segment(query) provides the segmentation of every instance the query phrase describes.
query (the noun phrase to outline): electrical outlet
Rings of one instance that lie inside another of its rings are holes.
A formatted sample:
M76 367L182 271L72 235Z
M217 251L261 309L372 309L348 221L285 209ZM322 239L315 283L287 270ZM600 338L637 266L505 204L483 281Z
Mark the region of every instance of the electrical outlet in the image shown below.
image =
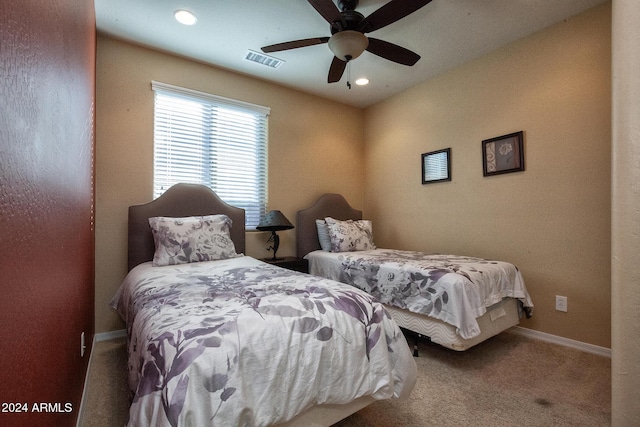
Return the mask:
M81 358L82 356L83 358L86 347L85 342L85 334L83 331L81 334Z
M568 305L567 298L566 296L560 296L556 295L556 310L558 311L567 312Z

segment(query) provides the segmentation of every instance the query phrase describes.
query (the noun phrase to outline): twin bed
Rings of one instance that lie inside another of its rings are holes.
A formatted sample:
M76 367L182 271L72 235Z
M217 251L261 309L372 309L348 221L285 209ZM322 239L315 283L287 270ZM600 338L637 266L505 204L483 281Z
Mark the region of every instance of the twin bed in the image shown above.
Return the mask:
M244 211L226 204L207 188L199 185L177 184L151 203L129 207L129 273L111 303L126 322L128 338L128 368L132 402L129 415L129 426L272 425L328 426L378 399L403 398L409 395L416 381L416 366L404 336L382 305L365 292L338 282L285 269L242 255L245 249Z
M429 338L434 342L454 350L463 351L517 324L523 314L530 315L533 305L525 287L520 271L511 263L454 255L444 255L376 248L372 237L371 222L362 220L362 212L351 207L340 194L325 194L311 207L298 211L296 228L297 257L309 259L310 273L349 284L366 291L383 304L399 326Z
M435 342L455 350L464 350L512 326L532 307L519 271L512 264L466 257L421 254L416 252L375 249L370 224L338 194L325 194L311 207L297 212L297 255L309 260L310 274L291 271L245 256L245 211L227 204L205 186L178 183L153 202L129 208L129 273L111 303L125 321L128 338L128 372L132 401L129 417L129 426L244 425L280 425L329 426L378 399L407 398L416 382L416 364L399 326L431 338Z

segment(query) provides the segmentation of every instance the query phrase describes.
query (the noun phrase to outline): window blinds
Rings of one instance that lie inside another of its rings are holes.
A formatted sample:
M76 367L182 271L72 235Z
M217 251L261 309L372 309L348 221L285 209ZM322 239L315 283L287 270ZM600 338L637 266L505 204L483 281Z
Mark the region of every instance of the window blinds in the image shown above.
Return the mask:
M154 122L154 197L158 197L172 185L180 182L204 184L212 189L227 203L246 209L246 228L254 229L266 212L267 198L267 160L268 108L233 100L157 82L151 82L155 95Z

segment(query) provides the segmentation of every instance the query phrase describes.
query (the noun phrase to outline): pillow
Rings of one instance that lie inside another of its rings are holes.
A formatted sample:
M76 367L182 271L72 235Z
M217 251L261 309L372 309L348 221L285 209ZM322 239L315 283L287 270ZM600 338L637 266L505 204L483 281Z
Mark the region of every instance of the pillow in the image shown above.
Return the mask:
M325 220L328 228L330 239L332 252L341 252L367 250L377 249L373 242L372 231L372 223L368 220L359 220L355 221L351 220L343 221L336 220L328 216Z
M151 227L155 244L155 251L153 261L153 266L161 266L233 258L242 255L236 253L234 244L230 237L231 219L225 215L210 215L179 218L161 217L153 217L148 220Z
M331 242L328 227L325 220L321 220L317 219L316 224L318 233L318 237L321 248L324 251L331 252Z

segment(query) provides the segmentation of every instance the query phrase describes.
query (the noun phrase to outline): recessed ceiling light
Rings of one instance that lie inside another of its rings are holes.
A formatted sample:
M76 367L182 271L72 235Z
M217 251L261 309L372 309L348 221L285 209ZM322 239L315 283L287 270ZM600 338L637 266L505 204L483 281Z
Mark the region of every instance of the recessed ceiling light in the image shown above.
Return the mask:
M369 83L369 79L362 77L364 78L360 78L355 81L356 84L361 86L366 85Z
M193 25L197 22L197 18L196 17L192 12L185 10L175 10L174 15L175 19L182 24L187 25Z

